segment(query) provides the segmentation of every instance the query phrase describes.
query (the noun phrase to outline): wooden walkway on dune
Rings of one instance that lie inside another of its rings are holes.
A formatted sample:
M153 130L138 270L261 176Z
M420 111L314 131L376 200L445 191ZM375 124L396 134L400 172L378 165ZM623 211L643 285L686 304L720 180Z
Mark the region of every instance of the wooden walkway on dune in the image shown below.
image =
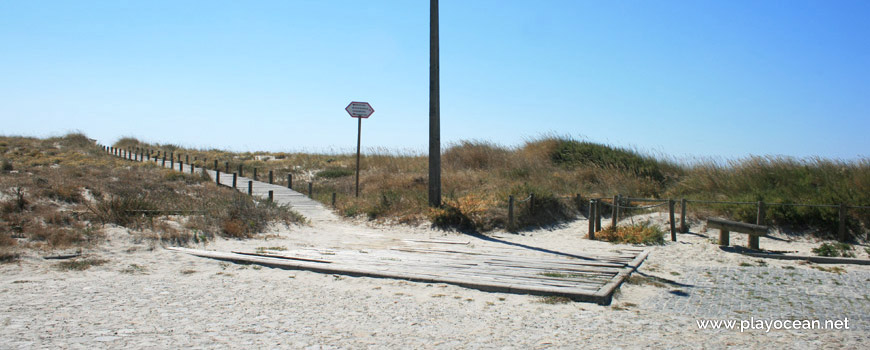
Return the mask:
M279 268L303 270L342 275L401 279L429 283L443 283L487 291L562 297L605 305L610 303L615 290L647 257L648 251L640 249L618 249L579 255L556 252L490 238L479 238L488 245L486 249L474 249L469 243L433 240L403 240L402 244L388 249L346 249L300 248L284 251L244 252L222 252L173 247L169 249L197 256L236 262L252 263ZM292 189L253 180L252 195L266 197L269 191L273 191L273 201L289 206L304 216L314 225L339 221L336 215L319 203ZM166 162L165 167L188 173L201 172L200 168ZM247 193L249 178L239 177L236 182L236 190ZM233 174L220 173L220 183L231 187ZM213 180L217 174L214 170L206 170ZM154 162L162 165L161 160Z
M295 211L305 217L312 223L338 221L338 217L330 210L324 207L321 203L309 198L305 195L284 186L277 185L259 181L255 181L251 178L245 177L237 177L236 185L235 189L246 194L248 190L248 181L252 181L252 195L259 197L266 198L269 191L273 191L273 199L276 203L288 205ZM165 164L162 159L156 161L152 158L145 161L186 173L200 173L204 169L188 164L180 164L166 160ZM220 184L225 186L232 187L233 173L219 172ZM206 169L207 174L215 181L218 172ZM134 161L143 161L136 155L132 155Z

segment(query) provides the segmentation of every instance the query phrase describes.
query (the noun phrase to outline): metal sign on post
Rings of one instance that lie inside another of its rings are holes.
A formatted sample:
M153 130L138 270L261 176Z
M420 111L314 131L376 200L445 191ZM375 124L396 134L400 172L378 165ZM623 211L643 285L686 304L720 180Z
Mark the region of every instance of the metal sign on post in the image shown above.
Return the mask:
M361 126L361 122L363 118L367 118L373 114L374 110L368 102L359 102L353 101L345 109L352 118L358 118L358 135L357 146L356 169L356 177L355 196L359 198L359 185L360 163Z

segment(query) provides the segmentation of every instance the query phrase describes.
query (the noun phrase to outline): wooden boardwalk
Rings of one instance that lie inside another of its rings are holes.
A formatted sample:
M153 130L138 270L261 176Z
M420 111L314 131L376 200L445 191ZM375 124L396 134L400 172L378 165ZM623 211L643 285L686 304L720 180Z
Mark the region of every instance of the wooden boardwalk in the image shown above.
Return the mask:
M443 283L487 291L546 296L562 296L578 301L591 302L605 305L610 304L614 290L645 260L648 252L641 250L624 250L606 255L583 259L551 256L547 257L535 256L507 255L489 252L480 252L467 248L452 248L410 247L405 246L388 249L374 250L345 250L306 248L283 251L245 252L218 252L174 247L170 249L197 256L235 262L254 263L277 268L307 270L316 272L364 277L392 278L429 283Z
M244 252L222 252L173 247L169 249L197 256L236 262L253 263L274 267L353 276L401 279L429 283L446 283L485 291L565 297L578 301L592 302L604 305L610 304L614 290L646 259L648 251L640 249L620 249L587 254L582 256L543 250L502 241L485 249L475 249L461 242L422 240L403 240L402 244L388 249L334 249L300 248L284 251ZM312 225L329 224L324 227L343 224L334 213L321 204L292 189L259 181L252 181L253 196L266 197L271 189L275 202L288 205L308 219ZM173 166L167 161L165 167L185 172L202 172L200 168L185 164L180 169L177 163ZM236 189L246 194L249 178L238 177ZM233 175L221 172L220 184L231 186ZM214 181L216 174L214 170L206 170Z
M267 198L269 190L273 191L273 200L277 203L287 205L313 223L324 222L333 222L338 221L338 217L330 210L324 207L321 203L309 198L303 194L283 186L271 184L260 181L252 181L252 195L258 197ZM192 165L188 164L182 164L180 168L178 163L173 163L167 160L164 167L190 174ZM241 192L247 193L248 182L254 179L246 177L237 177L236 185L235 189ZM220 172L220 183L225 186L232 187L233 173ZM206 169L207 174L214 180L216 180L217 171ZM153 159L145 159L146 162L154 163L159 166L164 164L162 159L156 161ZM199 167L193 167L193 173L200 173L203 169ZM137 156L133 156L135 161L143 161Z

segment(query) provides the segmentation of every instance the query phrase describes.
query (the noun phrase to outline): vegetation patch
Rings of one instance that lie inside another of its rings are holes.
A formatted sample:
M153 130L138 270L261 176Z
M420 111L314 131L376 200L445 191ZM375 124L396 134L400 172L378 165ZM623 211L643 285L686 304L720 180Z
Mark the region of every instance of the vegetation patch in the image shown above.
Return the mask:
M658 227L647 222L625 226L619 226L615 229L611 227L595 233L595 239L616 243L621 243L645 245L660 245L664 244L664 238L665 232Z
M65 261L60 262L55 264L55 267L63 271L81 271L86 270L94 266L99 266L104 264L108 262L108 260L96 258L87 258L85 259L80 259Z
M570 298L562 296L541 296L543 297L539 297L537 301L540 303L553 305L554 304L565 304L573 302Z
M823 243L818 247L812 249L812 252L818 256L829 257L848 257L853 258L857 255L853 252L854 249L851 244L839 242L834 243Z
M331 179L339 178L354 175L355 171L354 169L340 168L327 168L317 173L316 176L320 178Z

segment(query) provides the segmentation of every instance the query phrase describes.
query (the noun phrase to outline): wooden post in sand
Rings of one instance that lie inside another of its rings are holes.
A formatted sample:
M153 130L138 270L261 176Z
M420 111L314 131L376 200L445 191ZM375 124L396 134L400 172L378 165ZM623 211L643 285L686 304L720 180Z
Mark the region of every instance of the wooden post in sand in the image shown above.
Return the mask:
M683 233L688 233L688 227L686 224L686 210L687 202L685 198L682 198L680 203L681 213L680 232Z
M232 187L233 189L237 188L237 181L238 175L237 173L233 173L232 183Z
M248 195L251 196L252 194L252 188L253 182L254 181L250 180L248 182Z
M593 240L595 239L595 199L590 199L588 209L588 214L587 216L589 224L588 235L588 239Z
M671 240L675 242L676 242L677 239L676 234L675 211L675 202L672 198L668 200L669 212L670 230L671 236Z
M273 170L269 170L268 181L269 184L273 184Z
M620 196L616 195L612 197L612 211L611 222L612 220L611 226L615 233L618 221L618 205L619 197Z
M273 190L269 190L268 193L268 200L269 202L273 202Z
M287 187L288 189L292 189L292 174L288 174L287 177Z

